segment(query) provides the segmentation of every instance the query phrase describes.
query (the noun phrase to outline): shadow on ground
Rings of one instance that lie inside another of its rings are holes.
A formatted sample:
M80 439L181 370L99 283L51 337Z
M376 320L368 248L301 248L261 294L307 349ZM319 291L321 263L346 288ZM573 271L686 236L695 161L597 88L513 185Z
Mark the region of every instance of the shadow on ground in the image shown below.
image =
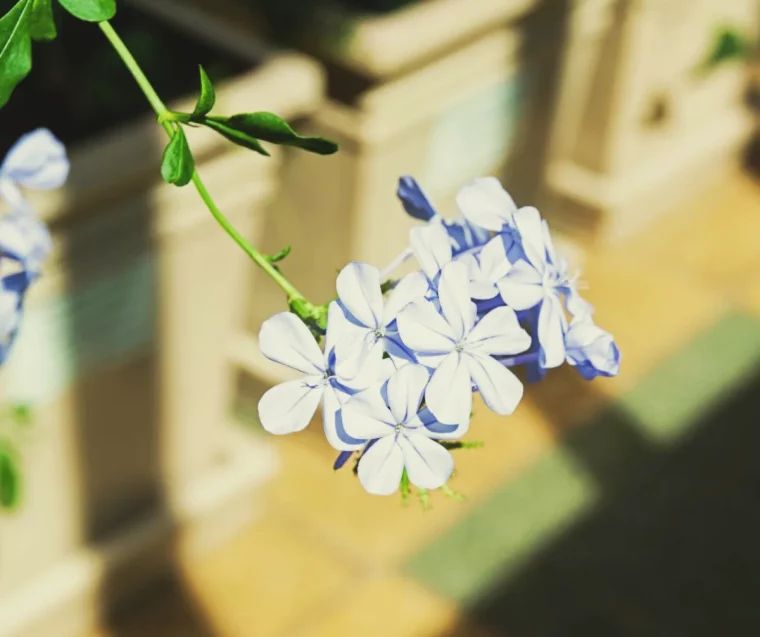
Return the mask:
M640 426L621 411L610 410L594 422L566 435L561 448L589 477L599 494L594 504L517 568L496 578L477 600L468 603L469 614L493 633L509 637L689 637L760 634L760 619L756 599L760 586L760 508L757 502L760 491L760 368L755 368L738 390L691 423L685 435L665 447L645 438ZM447 634L463 634L460 627Z

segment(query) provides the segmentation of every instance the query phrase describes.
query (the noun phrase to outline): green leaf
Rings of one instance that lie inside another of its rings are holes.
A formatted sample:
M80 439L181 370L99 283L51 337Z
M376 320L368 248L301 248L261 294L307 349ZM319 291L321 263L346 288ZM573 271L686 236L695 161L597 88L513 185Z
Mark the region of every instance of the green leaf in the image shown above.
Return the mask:
M247 148L265 156L270 156L269 152L262 147L258 140L250 136L245 133L227 125L226 123L204 117L195 121L214 130L232 142L240 146Z
M218 121L222 121L227 125L256 139L276 144L292 146L311 152L324 155L328 155L337 152L338 148L337 144L330 140L323 138L302 136L298 134L280 117L270 112L254 112L256 113L239 114L224 118L210 118Z
M0 449L0 509L12 510L16 508L20 500L20 479L18 463L15 454L8 448L3 445Z
M291 251L291 246L289 245L284 248L274 255L266 257L270 263L275 263L281 261L289 255Z
M190 181L195 168L193 156L182 128L178 126L172 138L167 145L164 152L161 168L162 177L166 182L180 187L187 185Z
M60 5L78 19L91 22L100 22L113 18L116 12L116 5L115 0L59 0Z
M214 87L210 79L206 73L203 67L199 65L201 85L201 93L191 117L202 117L208 114L212 109L215 103L216 96Z
M740 33L733 29L724 29L717 34L712 49L702 65L703 70L709 70L730 61L741 60L749 60L751 57L751 46L748 40Z
M30 21L32 5L30 0L20 0L10 10L7 14L0 19L0 108L6 104L16 86L24 79L31 69L32 65L30 29Z
M57 34L56 26L53 13L52 0L32 0L32 11L30 21L30 33L33 40L52 40L56 38Z

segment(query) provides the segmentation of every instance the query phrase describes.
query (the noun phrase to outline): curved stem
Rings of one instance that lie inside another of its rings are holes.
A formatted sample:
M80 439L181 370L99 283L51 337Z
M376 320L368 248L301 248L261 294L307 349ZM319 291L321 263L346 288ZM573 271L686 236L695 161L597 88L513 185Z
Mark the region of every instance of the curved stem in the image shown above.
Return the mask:
M214 202L198 173L194 171L192 175L192 181L199 194L211 213L222 228L248 256L272 278L286 294L289 302L296 300L305 302L305 298L269 260L257 250L236 230ZM97 24L111 44L135 80L158 117L160 123L170 138L175 134L174 124L164 118L171 113L154 89L131 53L109 22L105 21Z

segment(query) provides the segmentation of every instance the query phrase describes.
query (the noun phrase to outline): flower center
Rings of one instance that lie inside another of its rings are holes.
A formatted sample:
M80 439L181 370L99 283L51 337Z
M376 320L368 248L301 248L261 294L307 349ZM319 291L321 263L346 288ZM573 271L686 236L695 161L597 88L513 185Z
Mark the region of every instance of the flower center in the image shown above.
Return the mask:
M402 424L396 424L394 427L394 431L396 434L400 434L403 430L404 429L404 425Z
M456 352L461 353L464 351L465 345L463 342L460 342L456 344L454 349Z

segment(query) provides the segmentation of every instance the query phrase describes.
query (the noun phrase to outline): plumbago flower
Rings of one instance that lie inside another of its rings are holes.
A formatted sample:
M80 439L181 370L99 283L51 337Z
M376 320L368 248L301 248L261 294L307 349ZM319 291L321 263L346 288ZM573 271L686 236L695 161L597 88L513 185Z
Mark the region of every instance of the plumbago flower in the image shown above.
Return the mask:
M612 336L593 323L593 308L579 295L575 276L570 274L567 262L555 250L547 225L536 208L518 206L494 177L483 177L461 188L455 200L463 217L453 222L442 219L412 177L401 177L397 194L408 214L426 223L410 230L409 247L382 272L370 264L350 263L339 273L336 284L337 300L330 303L323 349L302 321L289 313L278 314L263 325L260 336L262 351L271 359L300 371L304 377L273 387L262 399L258 410L265 428L275 433L290 433L306 428L321 400L326 440L340 452L334 468L339 469L355 453L358 457L356 469L361 484L372 494L388 495L400 488L405 497L410 483L423 493L439 487L450 494L447 483L453 471L452 442L469 432L474 392L479 393L486 406L500 415L513 414L523 395L523 385L510 368L525 365L528 379L540 379L548 370L566 362L586 379L619 374L620 354ZM413 256L421 269L396 281L389 279L394 269Z
M33 282L40 276L43 264L51 248L51 238L45 225L35 217L21 189L49 190L62 186L68 176L69 164L64 147L47 129L39 129L21 137L10 150L0 166L0 201L3 205L0 218L0 365L5 362L20 328L25 295Z

